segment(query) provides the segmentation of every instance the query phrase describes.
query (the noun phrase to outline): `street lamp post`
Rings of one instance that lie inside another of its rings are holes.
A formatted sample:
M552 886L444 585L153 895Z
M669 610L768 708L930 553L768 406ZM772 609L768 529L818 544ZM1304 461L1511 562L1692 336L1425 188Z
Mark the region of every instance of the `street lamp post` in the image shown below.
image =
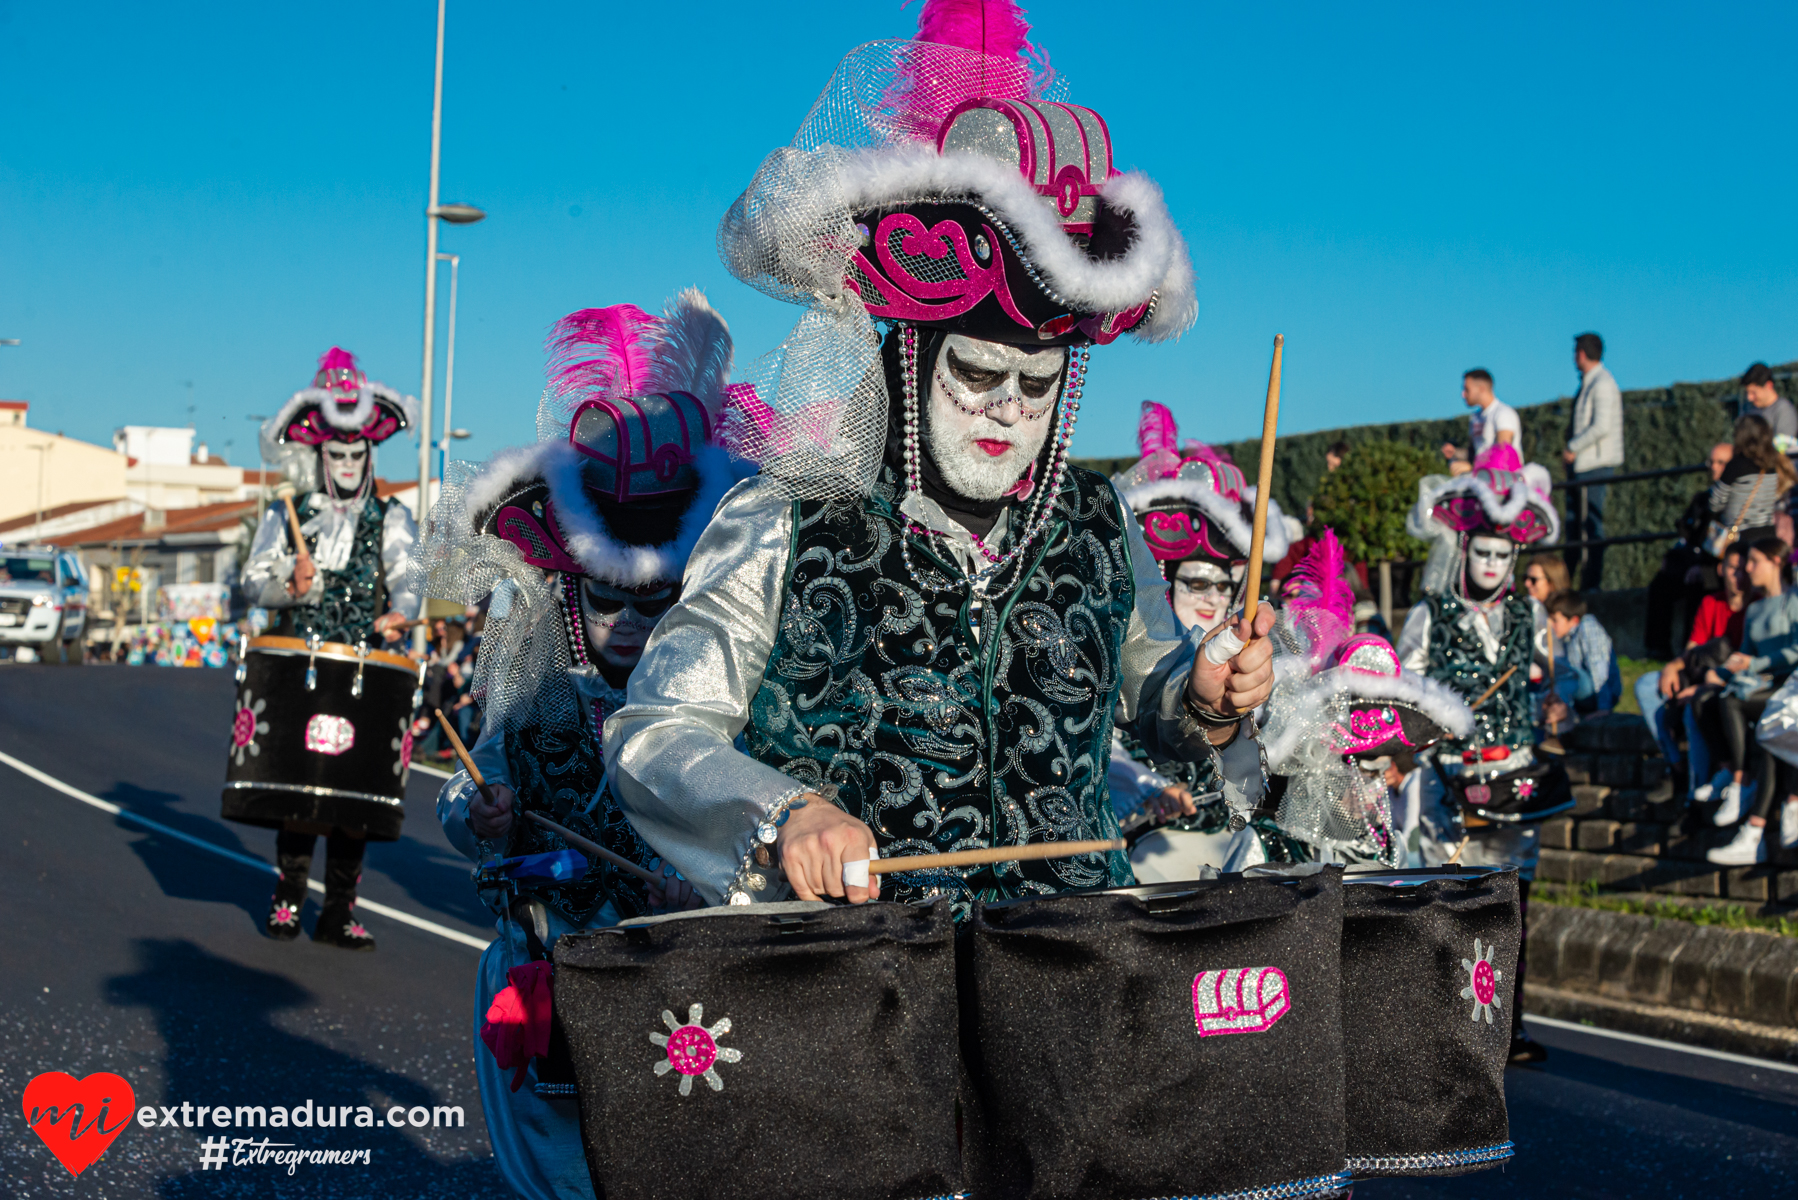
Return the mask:
M465 204L439 205L444 47L446 0L438 0L430 170L427 212L427 240L424 327L419 439L418 488L416 511L421 528L429 511L429 497L434 359L435 303L438 250L438 220L458 224L474 223L484 218L483 211ZM425 646L424 626L419 626L413 645L421 654Z
M451 282L447 334L445 391L445 410L443 418L443 436L439 444L438 477L444 478L447 467L447 453L452 434L452 415L459 263L459 255L439 253L435 256L440 260L447 260L451 267Z

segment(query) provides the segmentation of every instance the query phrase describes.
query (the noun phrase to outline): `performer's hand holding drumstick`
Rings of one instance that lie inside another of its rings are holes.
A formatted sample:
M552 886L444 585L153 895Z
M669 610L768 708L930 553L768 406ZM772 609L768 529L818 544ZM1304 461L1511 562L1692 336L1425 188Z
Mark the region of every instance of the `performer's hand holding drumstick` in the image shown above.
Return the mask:
M1275 336L1260 451L1250 556L1245 575L1247 594L1242 617L1215 630L1207 636L1195 660L1188 686L1188 698L1195 703L1201 719L1244 716L1269 698L1273 681L1272 646L1267 636L1273 627L1275 613L1258 604L1280 393L1283 336ZM1209 739L1218 746L1235 738L1238 722L1219 723L1206 719Z
M820 795L809 793L788 809L786 821L780 828L777 846L782 866L796 895L803 900L822 900L826 895L858 904L878 897L878 877L870 877L866 886L847 885L844 881L844 863L868 861L878 844L869 827Z

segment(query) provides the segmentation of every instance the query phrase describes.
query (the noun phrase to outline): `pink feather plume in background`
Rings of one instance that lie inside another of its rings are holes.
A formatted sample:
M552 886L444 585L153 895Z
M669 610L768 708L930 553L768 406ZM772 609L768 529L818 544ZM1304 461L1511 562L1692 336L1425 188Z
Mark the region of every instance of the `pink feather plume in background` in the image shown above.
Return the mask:
M915 40L899 57L899 70L882 103L884 121L898 136L934 142L945 118L964 101L982 98L1028 99L1039 95L1053 77L1045 52L1028 40L1030 28L1016 0L924 0Z
M638 394L650 387L654 374L654 353L660 330L660 320L634 305L620 304L572 312L557 322L548 341L552 354L551 389L559 396L580 400L601 396Z

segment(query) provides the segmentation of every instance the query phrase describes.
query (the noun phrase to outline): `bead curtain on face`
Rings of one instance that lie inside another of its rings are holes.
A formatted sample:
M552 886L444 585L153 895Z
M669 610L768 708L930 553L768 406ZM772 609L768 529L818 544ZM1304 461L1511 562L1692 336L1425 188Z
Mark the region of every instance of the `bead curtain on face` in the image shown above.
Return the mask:
M324 444L321 450L326 477L336 495L342 496L355 494L363 484L369 460L370 447L367 441L345 442L332 441Z
M1059 396L1066 351L1060 348L1034 350L952 334L945 339L932 370L926 431L927 447L945 483L958 494L977 500L995 500L1009 493L1035 461L1051 429L1049 417Z

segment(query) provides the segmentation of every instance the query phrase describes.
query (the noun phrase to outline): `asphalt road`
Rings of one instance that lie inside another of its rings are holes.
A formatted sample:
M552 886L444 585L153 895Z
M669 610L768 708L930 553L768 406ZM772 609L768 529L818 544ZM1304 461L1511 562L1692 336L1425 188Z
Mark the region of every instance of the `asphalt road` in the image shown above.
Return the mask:
M132 825L0 764L0 1123L0 1195L24 1197L368 1196L461 1198L509 1195L492 1164L471 1063L471 1005L476 949L372 914L364 919L381 944L372 956L260 936L273 877ZM1798 1194L1798 1074L1538 1025L1553 1053L1546 1067L1509 1073L1510 1116L1519 1156L1507 1167L1454 1178L1360 1183L1356 1200L1532 1197L1762 1199ZM272 862L273 834L217 818L233 689L230 672L145 668L0 667L0 750L73 786L211 844ZM464 1128L310 1130L287 1139L309 1148L370 1150L368 1166L242 1166L200 1170L200 1130L128 1126L101 1159L75 1179L25 1126L19 1099L33 1076L57 1069L78 1077L107 1070L127 1078L141 1106L287 1104L462 1106ZM484 941L491 927L469 888L466 863L444 842L430 810L440 779L414 771L404 838L369 848L363 896Z

